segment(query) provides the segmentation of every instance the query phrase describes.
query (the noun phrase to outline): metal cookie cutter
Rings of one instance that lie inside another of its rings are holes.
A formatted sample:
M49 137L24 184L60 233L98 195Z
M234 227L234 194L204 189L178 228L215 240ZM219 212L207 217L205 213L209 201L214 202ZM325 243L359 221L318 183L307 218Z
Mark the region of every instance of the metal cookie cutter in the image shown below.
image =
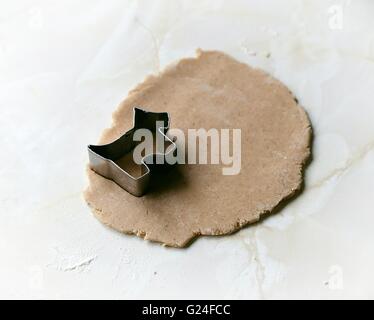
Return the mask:
M125 133L120 137L111 143L102 145L89 145L88 148L90 168L100 175L113 181L130 193L136 196L142 196L146 191L151 179L151 171L160 169L168 165L166 158L169 154L176 152L177 147L175 143L165 135L170 127L170 118L167 112L158 113L152 112L148 112L139 108L134 108L134 115L133 119L134 127ZM138 176L134 176L117 164L119 160L131 152L141 141L134 141L134 134L137 129L147 129L156 134L156 139L161 138L168 143L168 147L163 150L145 154L141 159L141 174Z

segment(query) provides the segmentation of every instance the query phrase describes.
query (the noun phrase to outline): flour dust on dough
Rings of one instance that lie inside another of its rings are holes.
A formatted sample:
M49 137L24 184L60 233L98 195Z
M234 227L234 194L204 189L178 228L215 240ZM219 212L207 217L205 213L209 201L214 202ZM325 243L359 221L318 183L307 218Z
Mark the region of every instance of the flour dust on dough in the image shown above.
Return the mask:
M121 232L132 234L173 247L184 247L194 238L200 235L220 235L229 234L251 223L258 221L261 216L272 212L282 201L295 195L302 185L304 167L310 155L311 125L306 114L287 87L261 70L254 69L220 52L199 50L196 58L183 59L156 76L150 76L133 90L114 112L112 127L104 131L99 143L110 143L132 127L133 107L138 106L154 112L168 111L171 117L171 127L181 129L186 133L188 128L241 129L241 174L230 176L222 175L222 165L179 165L161 176L154 179L155 183L144 197L134 197L114 183L88 169L89 186L85 192L85 198L97 218L103 223Z

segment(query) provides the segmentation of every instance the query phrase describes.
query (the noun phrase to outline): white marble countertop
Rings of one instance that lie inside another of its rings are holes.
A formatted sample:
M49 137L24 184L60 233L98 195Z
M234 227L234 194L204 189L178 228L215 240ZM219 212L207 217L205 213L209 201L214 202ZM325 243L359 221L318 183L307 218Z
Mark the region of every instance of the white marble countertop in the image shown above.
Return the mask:
M374 19L374 2L370 0L341 1L259 0L183 0L145 0L141 1L101 0L28 1L14 0L0 3L0 142L1 146L0 189L0 298L240 298L374 298L374 177ZM242 61L264 69L288 85L308 112L315 127L314 160L307 170L305 192L281 212L232 236L216 238L201 238L186 250L170 249L115 232L103 226L93 217L82 196L82 191L86 186L85 167L87 160L86 144L96 142L103 128L110 126L112 112L130 89L150 73L155 73L174 60L193 55L196 48L222 50Z

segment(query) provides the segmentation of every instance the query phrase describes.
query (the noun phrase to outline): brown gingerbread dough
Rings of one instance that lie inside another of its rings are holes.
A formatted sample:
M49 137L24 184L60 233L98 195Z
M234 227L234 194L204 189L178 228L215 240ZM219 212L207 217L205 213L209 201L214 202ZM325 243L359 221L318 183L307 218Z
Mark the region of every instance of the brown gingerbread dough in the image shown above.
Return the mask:
M196 58L184 59L169 67L161 74L149 77L135 88L113 114L113 125L103 133L100 143L110 143L132 127L133 107L138 106L154 112L168 111L171 117L171 127L186 130L190 128L241 128L241 170L239 175L222 175L222 165L180 165L154 179L155 183L146 195L140 198L131 195L113 182L102 177L88 169L89 186L85 192L85 199L101 222L121 232L132 234L173 247L184 247L195 237L201 235L222 235L231 233L251 223L258 221L263 214L272 212L282 201L291 197L301 188L303 177L303 168L310 155L311 126L305 111L300 107L292 94L284 85L261 70L254 69L220 52L199 50Z

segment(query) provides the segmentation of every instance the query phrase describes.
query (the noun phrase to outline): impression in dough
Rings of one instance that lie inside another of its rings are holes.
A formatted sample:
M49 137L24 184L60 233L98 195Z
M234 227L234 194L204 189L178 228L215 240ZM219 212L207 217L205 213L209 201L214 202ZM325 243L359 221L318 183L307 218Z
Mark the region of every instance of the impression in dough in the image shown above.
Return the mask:
M199 50L196 58L183 59L156 76L150 76L133 90L114 112L112 127L104 131L99 143L112 142L132 127L133 107L138 106L154 112L168 111L171 117L171 127L181 129L185 132L190 128L218 128L241 129L241 172L237 175L223 175L221 165L188 164L180 165L152 180L154 184L146 195L139 198L128 193L113 182L88 169L89 186L85 192L85 198L97 218L103 223L121 232L134 235L169 246L184 247L194 238L201 235L222 235L229 234L247 225L258 221L262 215L270 213L285 200L295 195L303 183L303 169L310 155L311 127L308 117L287 87L261 70L254 69L220 52Z

